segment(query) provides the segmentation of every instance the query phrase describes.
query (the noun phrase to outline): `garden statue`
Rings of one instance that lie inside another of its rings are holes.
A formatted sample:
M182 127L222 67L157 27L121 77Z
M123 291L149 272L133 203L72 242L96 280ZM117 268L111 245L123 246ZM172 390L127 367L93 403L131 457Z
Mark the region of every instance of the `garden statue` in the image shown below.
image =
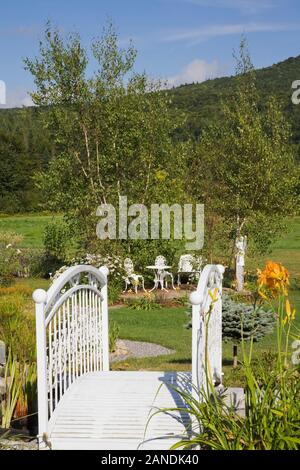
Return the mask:
M242 291L244 288L244 272L245 260L245 256L247 245L247 237L245 236L240 236L236 239L235 243L235 247L236 267L236 273L237 291Z

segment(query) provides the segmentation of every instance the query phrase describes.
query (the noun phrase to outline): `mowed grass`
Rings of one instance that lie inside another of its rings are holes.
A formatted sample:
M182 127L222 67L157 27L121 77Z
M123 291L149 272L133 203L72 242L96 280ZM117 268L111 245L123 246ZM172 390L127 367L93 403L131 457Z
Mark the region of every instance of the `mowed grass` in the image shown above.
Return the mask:
M127 308L114 308L109 310L109 319L116 322L120 329L120 338L138 341L144 341L162 345L174 351L172 354L155 357L141 358L130 358L123 361L112 363L110 367L114 370L148 370L171 371L191 371L191 338L192 330L185 327L187 321L186 308L183 307L179 308L165 308L157 310L147 311L138 311ZM240 386L244 382L239 369L233 370L232 366L232 343L223 343L222 348L223 369L224 375L224 382L226 386ZM263 365L266 358L275 353L276 347L276 335L275 332L265 337L262 341L254 344L253 359L258 364ZM242 349L240 345L238 352L239 360L242 360ZM300 327L299 315L298 317L298 327ZM294 294L290 295L293 301Z
M115 363L111 365L115 369L124 368L130 370L190 370L191 366L191 330L183 327L187 322L186 309L182 307L180 308L167 308L157 309L150 311L139 311L128 308L114 308L109 310L109 315L110 321L115 321L118 325L120 329L120 337L126 339L149 342L162 345L170 349L174 350L174 354L149 358L137 359L129 359L122 363Z
M24 248L43 248L44 231L47 224L52 221L62 217L59 215L53 215L29 214L27 215L14 215L12 216L0 215L0 231L8 231L17 233L23 236L23 240L20 246Z

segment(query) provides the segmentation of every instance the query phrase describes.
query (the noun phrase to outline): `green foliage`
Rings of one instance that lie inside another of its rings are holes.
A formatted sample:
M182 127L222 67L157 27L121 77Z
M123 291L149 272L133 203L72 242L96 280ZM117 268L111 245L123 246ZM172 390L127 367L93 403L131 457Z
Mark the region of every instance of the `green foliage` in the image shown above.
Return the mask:
M14 276L16 276L21 269L20 256L21 252L18 248L18 244L22 241L22 236L19 235L12 232L0 232L0 285L9 285L13 280Z
M196 139L198 139L203 129L209 125L218 122L222 117L222 101L230 102L233 97L233 91L239 78L237 76L216 78L197 84L182 85L169 91L170 96L174 113L179 111L185 113L186 117L185 125L177 130L176 135L176 139L189 138L192 136ZM265 102L270 96L274 96L277 102L282 104L285 117L292 125L292 141L295 146L295 151L297 154L300 136L300 107L292 104L291 99L291 84L300 73L300 56L295 57L291 57L286 60L265 68L255 70L254 72L259 94L259 107L265 109Z
M9 351L5 368L5 393L4 398L1 404L1 410L0 415L2 419L1 427L6 429L10 428L12 424L29 415L33 414L37 409L37 380L36 363L18 362L14 356L11 350Z
M40 249L36 249L30 248L26 249L22 248L20 255L20 263L21 267L20 274L21 277L48 277L51 270L48 264L48 260L46 255L44 251Z
M116 322L114 321L110 321L109 326L109 352L113 353L116 349L116 343L119 337L120 330Z
M122 288L119 282L111 282L110 284L109 282L108 295L108 301L109 305L113 305L113 304L117 303L120 298L121 292L122 292Z
M261 252L265 251L277 235L282 232L284 218L293 212L297 206L297 190L299 171L295 164L292 147L290 145L290 127L275 97L267 97L264 108L260 108L260 99L255 76L245 43L242 41L238 58L235 86L230 100L224 100L222 104L222 120L207 127L201 134L201 139L195 148L191 170L192 187L194 196L205 203L207 225L221 222L224 226L220 234L222 239L227 241L227 245L242 233L247 235L250 242L249 248L255 249ZM206 241L210 246L210 239ZM212 230L214 237L216 232Z
M42 249L43 247L44 232L46 225L52 222L61 220L61 216L55 215L46 215L42 213L38 213L34 214L30 214L0 215L0 231L11 232L16 232L24 238L20 243L20 248L27 248Z
M61 211L68 216L68 222L85 247L96 238L95 229L97 220L95 216L96 208L102 203L117 204L119 195L127 195L129 202L156 202L160 198L165 202L184 194L184 171L186 150L184 145L173 146L171 135L177 125L176 120L169 114L169 99L166 91L162 91L159 83L150 81L144 74L133 73L136 52L132 46L125 50L119 48L117 34L109 23L101 40L95 40L91 45L91 54L96 64L96 71L91 78L86 75L89 66L88 51L84 49L78 35L72 35L65 40L58 31L47 26L44 42L40 43L39 58L26 60L25 65L35 79L36 91L31 95L35 104L49 107L45 116L45 125L52 133L56 148L48 170L39 174L38 184L46 198L47 208Z
M28 311L28 303L31 304L27 289L13 287L3 288L0 291L0 337L13 352L15 358L19 361L23 362L27 361L32 362L35 360L35 352L36 348L35 339L35 324L34 317L31 312ZM30 297L32 293L30 289Z
M163 307L158 303L157 303L154 297L154 296L149 295L145 295L142 297L128 300L127 302L129 306L130 309L140 311L148 311L157 309L161 309Z
M33 176L36 171L44 170L51 155L52 142L46 129L43 130L41 124L41 111L37 108L24 108L20 109L15 109L1 110L0 115L0 160L1 164L0 183L0 208L1 212L12 213L37 210L41 199L41 195L33 182Z
M192 419L201 425L202 433L193 432L191 439L182 440L172 447L188 449L199 444L203 450L300 450L300 431L299 427L300 413L298 404L300 393L300 382L299 372L294 369L279 373L276 369L271 374L262 372L259 382L252 368L247 367L243 370L246 377L245 399L246 405L246 417L239 415L234 407L225 400L226 390L220 395L212 389L207 392L200 392L201 399L194 398L191 394L178 391L187 406L187 411Z
M68 247L70 246L70 239L71 235L69 230L66 224L60 221L56 221L48 224L45 228L44 235L44 246L46 255L54 258L61 262L62 262L66 259Z
M10 427L17 403L19 397L21 392L21 383L18 379L18 364L15 358L13 357L10 351L9 352L5 369L5 387L6 391L4 399L1 404L1 428L7 429Z
M233 345L233 366L237 368L237 355L238 353L237 346L240 342L251 341L257 342L259 341L272 332L275 324L275 317L272 310L267 310L261 307L236 301L228 295L223 294L222 301L222 339L225 343L230 341ZM189 329L192 328L192 306L189 306L187 313L189 320L185 327Z
M36 107L17 109L0 109L0 160L1 164L0 187L0 202L1 212L9 212L38 210L40 202L47 199L47 194L43 195L35 185L33 175L46 170L50 161L56 150L57 144L50 129L42 125L48 119L45 115L49 113L48 107ZM197 140L206 126L222 121L222 102L231 102L238 78L233 76L214 79L198 84L183 85L167 91L166 96L169 103L170 111L176 121L179 115L185 114L185 120L173 130L172 134L175 141L188 140L195 137ZM299 162L300 122L300 107L292 104L291 99L291 84L300 73L300 56L289 58L275 65L254 71L259 98L259 108L265 110L265 104L270 96L274 96L276 101L282 105L285 120L291 122L292 130L291 142L294 148L294 152Z
M243 340L248 341L251 339L256 342L262 339L267 334L271 333L275 324L275 318L274 313L270 310L266 310L261 307L256 307L252 305L234 301L228 295L223 295L222 304L222 335L223 341L227 342L229 341L238 344Z

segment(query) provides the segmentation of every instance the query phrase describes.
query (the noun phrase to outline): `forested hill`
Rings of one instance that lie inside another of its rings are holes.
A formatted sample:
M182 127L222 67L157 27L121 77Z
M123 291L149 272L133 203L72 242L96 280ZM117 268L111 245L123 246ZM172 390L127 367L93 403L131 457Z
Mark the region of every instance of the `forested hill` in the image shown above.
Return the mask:
M187 113L187 131L197 136L202 127L220 117L220 110L221 100L229 97L233 92L235 77L224 77L206 81L199 84L193 84L183 85L170 90L173 106ZM273 94L281 103L292 125L294 142L300 143L300 105L294 105L291 100L292 94L292 82L296 80L300 80L300 56L296 56L266 68L256 70L257 85L261 95L262 107L264 104L264 99Z
M37 172L46 168L52 151L52 144L51 140L43 128L41 120L41 112L36 108L30 108L0 110L0 212L18 212L38 210L39 205L40 195L34 184L33 175Z
M53 151L53 143L41 125L41 111L36 108L0 110L0 212L12 212L32 210L38 209L39 195L34 187L33 176L37 171L45 168ZM168 91L171 98L173 112L183 111L188 119L184 128L178 130L177 138L197 137L203 127L220 117L220 110L221 100L229 97L233 93L235 77L225 77L206 81L200 84L183 85ZM291 100L293 90L291 86L293 81L300 80L300 56L299 56L256 71L258 88L261 94L261 106L264 106L265 98L273 94L283 105L287 118L292 123L293 140L296 145L295 149L299 158L300 138L300 105L294 105Z

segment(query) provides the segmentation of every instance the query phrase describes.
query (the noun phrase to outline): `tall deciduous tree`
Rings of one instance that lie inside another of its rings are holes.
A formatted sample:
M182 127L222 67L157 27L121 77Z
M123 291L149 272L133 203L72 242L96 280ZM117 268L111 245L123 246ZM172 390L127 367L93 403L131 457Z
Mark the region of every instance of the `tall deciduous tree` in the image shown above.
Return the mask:
M35 105L49 107L49 113L45 113L47 126L51 131L56 144L56 153L50 163L48 172L40 174L39 183L45 195L50 208L63 211L71 222L86 236L90 234L95 235L94 216L98 205L102 203L116 204L120 195L126 195L129 203L167 202L180 199L184 185L184 148L183 144L173 145L171 136L178 123L169 114L169 99L159 83L150 81L145 74L134 73L136 52L131 44L126 50L119 48L117 33L110 23L105 30L102 38L93 42L91 46L91 60L78 35L72 35L65 40L58 31L47 26L44 42L40 44L39 58L25 60L25 65L35 79L36 91L31 95ZM92 64L96 64L94 74L87 76Z
M275 237L282 231L284 218L293 212L296 204L296 185L299 174L296 167L289 142L290 128L281 110L280 104L272 98L266 99L263 109L259 106L259 95L256 87L255 74L249 55L246 42L243 38L237 58L237 85L230 100L223 102L223 119L215 125L209 127L203 132L199 143L196 148L192 166L192 177L194 174L194 195L206 204L207 221L212 220L211 233L216 232L216 225L222 224L222 238L232 239L232 247L237 236L247 235L250 243L261 251L266 250Z

